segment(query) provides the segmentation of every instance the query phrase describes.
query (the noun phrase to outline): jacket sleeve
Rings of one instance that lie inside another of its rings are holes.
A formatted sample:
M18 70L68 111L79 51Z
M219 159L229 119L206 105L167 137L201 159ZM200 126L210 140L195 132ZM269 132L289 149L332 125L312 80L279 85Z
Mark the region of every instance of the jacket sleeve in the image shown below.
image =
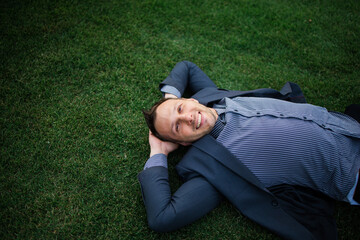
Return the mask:
M191 62L187 61L183 61L178 63L177 63L168 76L159 86L160 90L163 86L168 85L176 88L180 93L182 97L186 91L190 96L205 88L218 88L215 84L197 65Z
M198 219L216 207L220 202L222 197L205 179L199 176L186 181L172 196L169 184L167 168L161 167L151 167L140 172L138 177L141 187L144 203L146 208L148 224L151 229L158 232L166 232L175 230L184 226Z

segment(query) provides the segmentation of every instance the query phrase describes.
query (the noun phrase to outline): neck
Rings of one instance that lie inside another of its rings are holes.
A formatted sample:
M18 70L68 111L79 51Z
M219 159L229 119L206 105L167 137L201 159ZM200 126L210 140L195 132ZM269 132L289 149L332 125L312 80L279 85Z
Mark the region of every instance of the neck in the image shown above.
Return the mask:
M218 114L217 112L214 108L210 108L210 109L214 115L215 116L215 120L219 119L218 118Z

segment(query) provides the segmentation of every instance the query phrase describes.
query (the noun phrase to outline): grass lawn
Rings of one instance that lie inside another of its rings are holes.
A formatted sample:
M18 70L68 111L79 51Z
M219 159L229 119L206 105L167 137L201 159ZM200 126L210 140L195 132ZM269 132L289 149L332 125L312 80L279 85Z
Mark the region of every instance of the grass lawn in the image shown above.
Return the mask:
M360 102L360 1L320 1L252 0L230 1L206 0L202 1L120 0L98 1L5 0L0 3L1 19L0 110L1 142L0 159L0 239L277 239L274 235L239 214L233 206L226 202L192 225L171 233L159 234L148 229L137 174L141 171L149 153L147 139L148 131L140 110L149 107L160 97L158 85L178 61L189 60L200 66L220 88L246 90L265 87L279 89L287 81L293 81L301 86L309 103L323 106L334 111L344 111L346 105ZM359 239L360 209L343 203L337 203L336 216L340 239ZM176 190L180 183L173 168L183 154L180 150L169 158L172 189Z

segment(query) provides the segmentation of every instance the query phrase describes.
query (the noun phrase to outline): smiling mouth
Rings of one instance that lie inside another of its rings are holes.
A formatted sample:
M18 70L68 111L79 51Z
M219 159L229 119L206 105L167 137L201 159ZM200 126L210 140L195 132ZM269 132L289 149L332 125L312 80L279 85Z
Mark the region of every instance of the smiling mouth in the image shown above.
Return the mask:
M202 117L200 113L199 113L198 117L199 115L197 124L196 128L197 130L200 126Z

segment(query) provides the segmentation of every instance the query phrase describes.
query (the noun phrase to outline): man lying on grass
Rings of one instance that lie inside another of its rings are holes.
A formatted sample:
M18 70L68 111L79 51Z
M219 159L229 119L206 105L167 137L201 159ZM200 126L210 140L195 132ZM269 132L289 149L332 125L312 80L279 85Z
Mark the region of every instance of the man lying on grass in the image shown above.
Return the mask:
M232 91L220 89L193 63L184 61L176 65L169 75L159 86L166 97L144 113L149 129L150 157L139 177L149 225L153 230L162 232L175 230L194 221L209 212L219 204L223 198L228 199L244 215L282 237L288 239L334 239L337 235L336 225L333 218L333 199L356 205L360 204L358 179L360 164L360 124L353 118L345 114L329 112L324 108L307 104L300 88L295 83L287 83L281 91L270 89L259 89L251 91ZM175 193L171 194L168 178L167 163L167 155L180 145L191 146L176 168L184 183ZM186 89L193 95L191 99L180 98ZM349 110L354 110L356 105Z

